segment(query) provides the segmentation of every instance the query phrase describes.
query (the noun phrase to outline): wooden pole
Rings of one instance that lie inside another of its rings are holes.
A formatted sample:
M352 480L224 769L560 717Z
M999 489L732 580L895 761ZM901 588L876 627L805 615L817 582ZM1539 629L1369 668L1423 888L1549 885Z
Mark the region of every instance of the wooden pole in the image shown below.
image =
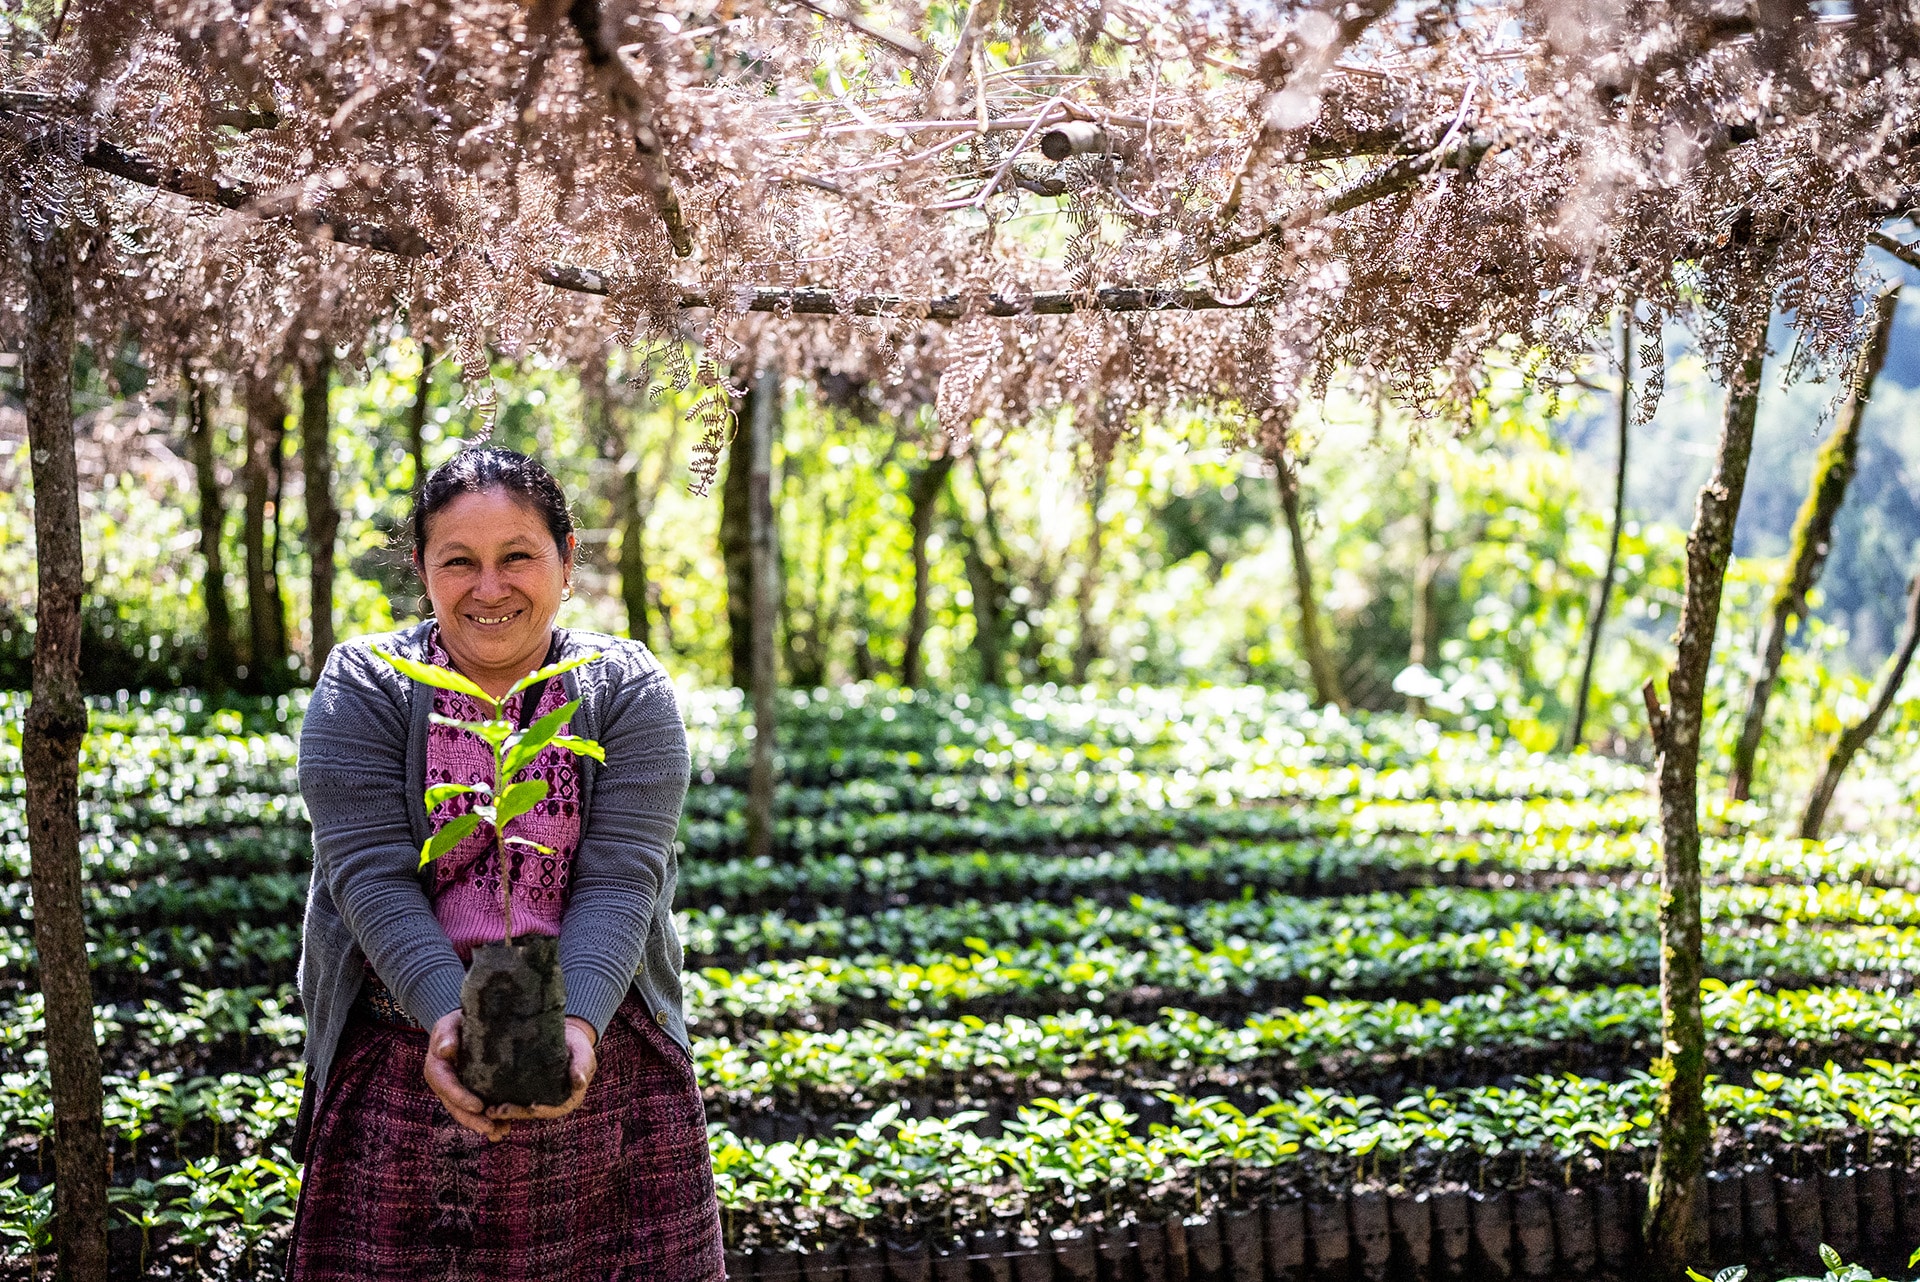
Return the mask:
M772 498L772 444L781 410L782 380L778 367L770 366L758 372L750 422L748 498L751 618L750 627L751 693L756 731L751 765L748 806L748 856L760 858L771 856L773 832L773 757L775 749L775 684L774 623L777 610L774 513Z
M310 565L310 631L309 664L311 673L316 680L334 644L333 605L338 516L333 494L329 399L332 376L332 354L323 348L313 359L303 363L301 371L302 404L300 425L304 492Z
M1769 315L1764 307L1746 321L1741 339L1746 357L1728 394L1714 470L1698 494L1694 523L1687 542L1686 586L1668 685L1671 706L1662 710L1652 681L1644 689L1656 751L1663 854L1660 909L1662 1048L1651 1069L1661 1084L1656 1105L1658 1151L1651 1179L1645 1238L1658 1277L1676 1280L1685 1277L1693 1219L1705 1214L1703 1171L1711 1130L1705 1109L1706 1041L1699 990L1703 976L1698 770L1705 690L1724 583L1751 452Z
M1632 302L1622 312L1620 334L1621 378L1616 417L1617 455L1609 551L1588 624L1585 652L1567 744L1569 751L1577 750L1583 745L1593 674L1617 570L1624 515L1634 380Z
M24 247L27 303L23 373L33 486L37 587L32 699L25 716L23 747L37 972L45 1003L46 1044L54 1113L56 1277L74 1282L105 1282L107 1209L101 1057L95 1035L82 894L77 775L89 715L79 689L81 598L85 577L71 390L75 318L72 257L66 230L58 225L37 232L22 220L15 231Z
M1806 840L1819 840L1826 813L1845 771L1853 758L1872 736L1897 696L1920 642L1920 574L1916 574L1908 584L1906 618L1900 642L1888 668L1883 674L1867 713L1858 721L1844 730L1834 743L1820 779L1809 796L1800 824L1799 835Z
M1876 301L1875 330L1851 369L1850 385L1833 432L1816 456L1809 491L1796 518L1790 540L1789 566L1770 607L1768 626L1758 656L1740 736L1729 771L1728 796L1735 801L1749 800L1759 746L1764 735L1766 713L1784 655L1789 628L1808 614L1808 595L1817 581L1830 550L1834 525L1854 472L1864 415L1877 377L1890 347L1899 294L1897 286L1882 292Z

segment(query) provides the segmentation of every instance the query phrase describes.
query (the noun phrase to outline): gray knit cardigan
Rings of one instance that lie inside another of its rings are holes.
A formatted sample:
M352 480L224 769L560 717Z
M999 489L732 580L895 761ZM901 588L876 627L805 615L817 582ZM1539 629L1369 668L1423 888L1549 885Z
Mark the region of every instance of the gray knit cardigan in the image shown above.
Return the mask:
M300 736L298 774L312 826L314 855L297 982L308 1021L305 1088L293 1155L301 1157L330 1063L369 962L411 1017L427 1029L459 1006L464 967L432 911L418 857L430 830L422 799L432 690L404 677L370 650L374 647L425 661L429 622L399 632L349 641L334 648L314 689ZM598 650L604 657L564 675L568 696L581 700L570 731L603 744L606 764L579 757L581 835L573 857L559 939L568 1013L586 1019L602 1034L630 987L682 1048L687 1046L680 978L682 954L672 914L677 871L674 842L689 777L690 756L674 688L653 654L640 642L567 630L561 658Z

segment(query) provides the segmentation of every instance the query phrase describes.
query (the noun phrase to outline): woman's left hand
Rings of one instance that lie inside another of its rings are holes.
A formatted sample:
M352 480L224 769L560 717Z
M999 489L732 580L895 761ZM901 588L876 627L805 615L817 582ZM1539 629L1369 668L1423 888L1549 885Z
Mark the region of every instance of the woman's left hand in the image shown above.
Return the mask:
M507 1121L555 1119L566 1116L581 1104L597 1069L597 1035L591 1024L579 1017L567 1016L565 1035L569 1051L572 1092L567 1100L557 1105L538 1105L528 1106L505 1104L490 1106L485 1113L490 1118Z

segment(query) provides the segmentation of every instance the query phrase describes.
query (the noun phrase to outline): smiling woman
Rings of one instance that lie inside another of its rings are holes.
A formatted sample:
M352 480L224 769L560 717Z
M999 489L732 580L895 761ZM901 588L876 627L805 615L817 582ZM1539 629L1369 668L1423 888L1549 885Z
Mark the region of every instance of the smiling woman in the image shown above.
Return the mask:
M440 640L456 666L496 698L539 663L551 643L552 625L561 602L569 596L576 538L566 499L552 475L532 460L506 449L466 449L427 478L414 512L414 559L439 626Z
M435 617L401 632L339 645L316 684L300 740L300 784L313 825L314 869L303 932L300 986L308 1017L307 1078L294 1154L307 1162L288 1275L303 1282L479 1276L563 1282L618 1276L713 1280L721 1273L719 1222L701 1098L687 1050L673 902L677 871L672 847L688 780L687 740L671 681L644 643L553 627L569 589L576 541L564 493L542 465L511 450L467 449L425 480L414 515L415 560ZM465 963L474 946L507 934L555 938L564 988L571 1095L561 1104L485 1106L458 1078ZM604 763L548 745L517 771L547 786L503 842L468 834L421 872L422 843L473 808L475 785L496 782L492 751L465 724L494 718L521 726L558 714L573 734L602 745ZM422 664L452 669L470 682L421 683ZM428 784L445 794L429 813L421 798Z

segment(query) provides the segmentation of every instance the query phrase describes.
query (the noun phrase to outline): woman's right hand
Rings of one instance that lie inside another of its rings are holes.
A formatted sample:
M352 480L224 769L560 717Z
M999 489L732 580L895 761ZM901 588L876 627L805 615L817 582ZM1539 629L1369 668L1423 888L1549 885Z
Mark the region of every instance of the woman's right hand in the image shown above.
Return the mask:
M464 1013L457 1008L440 1019L430 1032L423 1074L426 1082L457 1123L491 1141L496 1141L508 1134L509 1122L486 1117L484 1103L460 1082L455 1068Z

